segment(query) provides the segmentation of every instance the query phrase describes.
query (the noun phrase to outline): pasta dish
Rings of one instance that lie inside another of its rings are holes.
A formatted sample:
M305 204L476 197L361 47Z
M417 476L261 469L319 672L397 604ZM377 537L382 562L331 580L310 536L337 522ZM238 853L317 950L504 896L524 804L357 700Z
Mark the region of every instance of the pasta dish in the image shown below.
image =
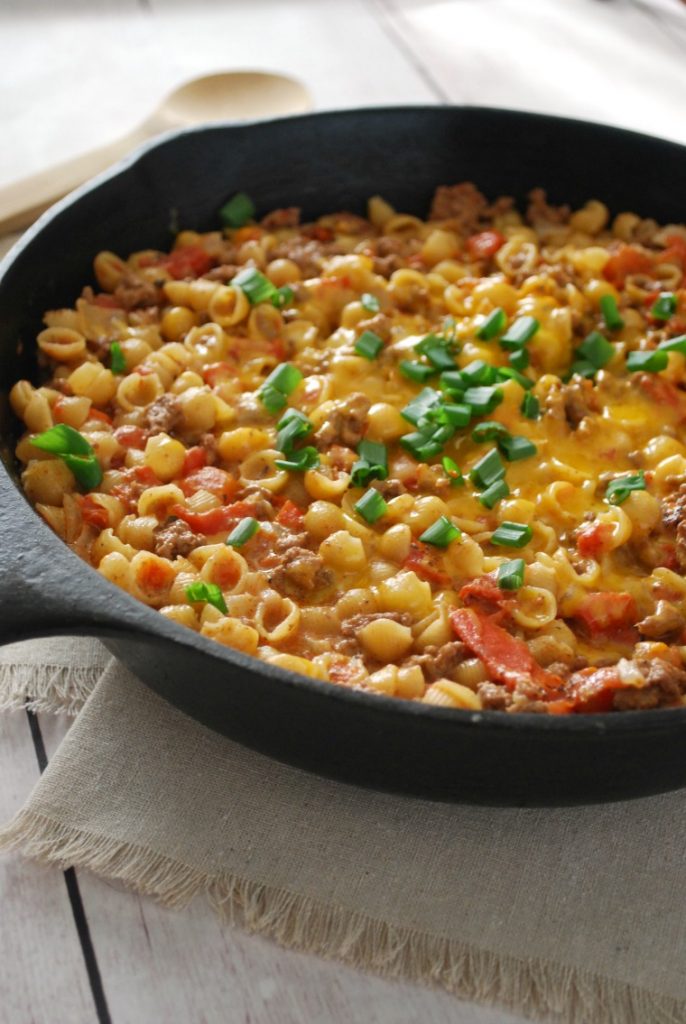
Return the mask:
M48 311L37 339L43 384L19 380L11 391L12 408L27 428L16 449L26 495L53 530L103 577L182 626L269 663L336 684L448 708L563 714L683 706L686 700L686 227L610 211L594 199L577 210L554 205L536 188L521 213L506 196L490 202L470 183L438 187L426 220L397 211L380 195L370 198L365 217L342 211L302 224L298 208L277 209L258 219L250 196L238 192L221 207L217 231L181 231L170 251L142 250L124 258L104 250L95 256L93 286L85 286L73 308Z

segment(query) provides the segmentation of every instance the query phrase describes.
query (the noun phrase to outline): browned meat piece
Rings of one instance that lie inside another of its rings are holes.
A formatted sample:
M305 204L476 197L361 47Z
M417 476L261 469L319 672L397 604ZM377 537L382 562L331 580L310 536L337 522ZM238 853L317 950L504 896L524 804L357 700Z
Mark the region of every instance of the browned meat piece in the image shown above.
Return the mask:
M392 319L383 313L378 313L373 317L360 321L357 325L358 336L366 331L372 331L385 342L389 341L391 335Z
M592 412L600 411L600 403L592 382L587 379L575 379L562 387L562 394L564 403L565 417L571 428L575 430L586 416Z
M649 661L638 660L634 663L644 676L648 685L643 688L630 687L616 692L613 699L613 705L616 710L638 710L679 704L686 689L686 672L661 658L656 658Z
M130 274L125 274L113 292L113 297L123 309L128 310L144 307L159 305L163 300L163 296L160 290L153 283Z
M676 532L676 544L675 553L677 562L681 571L686 571L686 520L682 520L677 527Z
M485 217L488 205L486 198L471 182L465 182L450 186L439 186L436 190L432 202L429 216L430 220L453 220L464 234L473 234L480 225L481 220Z
M299 207L277 208L261 219L261 226L268 230L275 230L287 228L294 228L299 225L301 209Z
M338 251L340 247L334 243L323 243L315 239L304 241L302 237L297 236L280 242L269 251L269 260L280 258L289 259L296 263L305 278L318 276L322 266L322 262L325 257Z
M452 641L440 646L428 646L422 654L416 655L411 658L411 663L419 666L422 670L427 681L432 682L441 678L452 679L456 667L463 662L468 655L466 646L458 641Z
M365 626L374 621L381 619L390 620L406 626L411 625L412 617L408 613L386 612L379 613L359 614L350 617L342 622L341 627L341 634L345 637L351 639L355 639L359 633Z
M207 456L207 461L209 465L213 465L217 460L217 440L213 433L206 433L201 436L199 444L205 451Z
M392 254L385 256L377 256L373 257L373 271L378 275L388 278L397 270L403 266L403 261L398 255Z
M367 421L367 414L371 405L370 401L363 393L354 393L347 398L338 402L328 415L314 436L315 443L320 450L325 450L337 444L350 448L355 447L361 440L365 432Z
M158 556L172 560L179 556L186 556L204 541L203 537L196 534L181 520L177 519L156 527L154 531L154 550Z
M383 498L389 500L407 492L405 485L398 479L391 478L383 481L377 480L372 481L371 486L375 489L379 491Z
M178 424L181 418L181 408L178 400L174 395L164 394L147 408L145 416L145 424L152 434L161 433L170 433Z
M203 277L210 280L219 281L223 283L227 283L231 281L243 267L232 263L224 263L208 271Z
M550 225L560 225L568 223L571 212L569 205L555 206L548 204L545 190L537 188L528 193L529 203L526 214L526 220L538 229Z
M683 629L686 624L686 620L680 611L672 604L665 600L659 600L655 613L647 617L638 623L638 629L641 635L656 640L661 640Z
M372 247L374 268L375 273L387 278L403 265L407 247L406 242L399 238L391 236L382 236L376 240Z
M512 696L506 687L492 682L483 682L477 686L477 692L481 700L484 709L493 710L506 710L512 705Z
M291 544L281 556L282 561L280 565L274 569L269 571L269 584L283 595L298 599L302 599L308 594L331 583L333 578L331 571L324 567L323 562L320 556L304 548L292 546L292 537Z
M253 517L262 520L270 520L274 518L275 510L271 500L273 496L271 492L267 489L258 485L251 485L245 489L240 500L250 504L254 507Z
M671 528L677 527L686 517L686 484L681 484L679 487L665 498L662 503L662 520L664 525Z

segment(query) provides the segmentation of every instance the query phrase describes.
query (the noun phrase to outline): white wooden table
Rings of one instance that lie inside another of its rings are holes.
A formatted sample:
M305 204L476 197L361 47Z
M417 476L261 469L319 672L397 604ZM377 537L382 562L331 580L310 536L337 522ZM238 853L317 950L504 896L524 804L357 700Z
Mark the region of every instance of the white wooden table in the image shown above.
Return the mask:
M198 6L166 0L3 0L0 10L0 89L3 135L0 151L0 185L117 137L146 115L166 91L191 75L233 68L262 68L290 72L308 84L317 108L393 103L477 103L556 112L609 121L686 141L686 9L676 0L286 0L217 0ZM10 856L0 862L0 1024L244 1024L341 1024L358 1020L370 1024L522 1024L518 1017L461 1003L444 993L388 982L312 957L285 951L264 940L222 926L201 902L178 914L88 875L45 869ZM0 717L0 820L6 820L22 803L69 726L67 721L18 713Z

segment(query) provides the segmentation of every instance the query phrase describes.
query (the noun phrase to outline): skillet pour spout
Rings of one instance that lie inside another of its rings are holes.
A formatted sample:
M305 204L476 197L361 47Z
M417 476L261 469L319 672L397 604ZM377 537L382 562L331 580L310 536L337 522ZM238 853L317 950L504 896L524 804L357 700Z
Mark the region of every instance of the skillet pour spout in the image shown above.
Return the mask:
M686 785L686 709L562 716L452 710L375 695L297 675L211 641L140 604L79 559L49 529L18 490L13 456L16 434L6 395L16 378L37 376L35 342L44 310L71 305L91 276L92 257L103 248L124 254L147 248L168 249L176 229L216 230L218 209L234 193L247 189L261 212L298 204L307 220L336 209L363 213L368 197L379 193L402 212L424 214L436 186L471 179L489 196L512 195L520 204L533 186L545 188L552 201L580 206L594 196L616 213L629 209L664 223L683 221L682 182L686 173L686 147L597 124L503 110L456 107L410 107L339 111L251 124L214 125L172 134L149 144L48 211L0 265L0 438L6 470L0 464L0 643L53 634L95 634L136 676L173 705L213 729L280 761L352 784L441 800L503 805L549 805L612 800L654 794Z

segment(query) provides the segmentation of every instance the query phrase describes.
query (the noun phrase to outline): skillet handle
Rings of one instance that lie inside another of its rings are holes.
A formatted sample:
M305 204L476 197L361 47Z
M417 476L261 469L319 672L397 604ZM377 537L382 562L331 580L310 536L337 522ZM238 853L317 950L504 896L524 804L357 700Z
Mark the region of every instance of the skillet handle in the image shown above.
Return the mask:
M92 588L88 586L92 573L34 513L0 463L0 645L31 638L55 635L85 635L108 636L132 631L141 632L142 627L116 589L108 603L93 598Z

